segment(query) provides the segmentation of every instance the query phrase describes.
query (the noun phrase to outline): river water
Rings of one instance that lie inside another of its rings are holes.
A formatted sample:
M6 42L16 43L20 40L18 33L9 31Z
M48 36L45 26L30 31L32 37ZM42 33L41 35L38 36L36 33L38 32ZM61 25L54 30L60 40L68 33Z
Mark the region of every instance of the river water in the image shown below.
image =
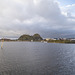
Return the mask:
M66 44L52 43L48 43L32 42L4 42L3 47L3 49L0 49L0 75L75 75L75 44ZM1 42L0 44L1 46Z

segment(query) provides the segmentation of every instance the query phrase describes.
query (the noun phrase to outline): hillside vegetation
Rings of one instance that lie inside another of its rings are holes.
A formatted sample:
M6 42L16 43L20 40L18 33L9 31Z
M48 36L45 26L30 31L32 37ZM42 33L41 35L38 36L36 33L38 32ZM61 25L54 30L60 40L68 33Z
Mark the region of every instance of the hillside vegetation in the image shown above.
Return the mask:
M38 34L35 34L32 36L25 34L21 36L20 36L18 40L23 41L40 41L44 39Z

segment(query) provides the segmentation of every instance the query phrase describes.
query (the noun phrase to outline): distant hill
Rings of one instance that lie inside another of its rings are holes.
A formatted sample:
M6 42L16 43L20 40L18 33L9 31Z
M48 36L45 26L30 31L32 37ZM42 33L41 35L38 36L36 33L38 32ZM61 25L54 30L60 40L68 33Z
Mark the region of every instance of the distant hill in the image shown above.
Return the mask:
M38 34L35 34L32 36L25 34L23 35L21 35L18 39L18 40L23 41L40 41L44 39Z

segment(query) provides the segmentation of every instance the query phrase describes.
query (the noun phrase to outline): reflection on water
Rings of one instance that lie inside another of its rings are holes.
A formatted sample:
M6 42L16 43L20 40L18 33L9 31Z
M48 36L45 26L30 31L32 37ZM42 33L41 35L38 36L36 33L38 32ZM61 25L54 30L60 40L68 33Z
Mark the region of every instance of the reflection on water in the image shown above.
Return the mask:
M73 44L63 44L47 43L31 42L4 42L4 44L3 49L0 49L0 75L75 75L75 45Z

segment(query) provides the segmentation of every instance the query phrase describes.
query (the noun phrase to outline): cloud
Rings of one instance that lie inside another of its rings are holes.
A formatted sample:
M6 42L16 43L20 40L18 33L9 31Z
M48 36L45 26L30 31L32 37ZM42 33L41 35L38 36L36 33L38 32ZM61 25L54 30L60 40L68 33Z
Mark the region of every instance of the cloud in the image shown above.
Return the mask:
M65 29L65 32L71 30L71 29L75 30L74 28L75 20L74 15L71 15L71 12L68 12L68 11L70 7L74 7L75 5L69 5L64 7L60 7L59 4L60 3L54 0L10 0L12 1L8 0L0 0L0 36L19 36L23 34L28 34L39 33L43 36L49 35L48 36L49 38L50 34L52 36L53 34L55 38L57 36L54 34L58 33L59 34L61 30L62 33Z

